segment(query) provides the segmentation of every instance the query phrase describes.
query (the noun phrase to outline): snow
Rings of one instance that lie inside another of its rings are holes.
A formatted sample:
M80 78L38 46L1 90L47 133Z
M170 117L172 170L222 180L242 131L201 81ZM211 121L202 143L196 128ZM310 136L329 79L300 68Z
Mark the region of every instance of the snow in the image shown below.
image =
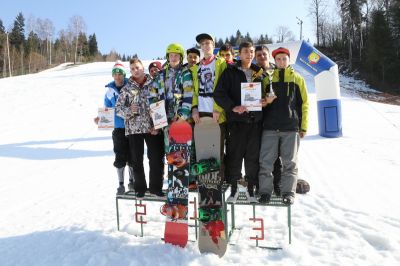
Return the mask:
M310 94L310 123L308 135L301 141L299 176L311 183L311 191L305 195L298 195L292 209L292 244L288 245L288 233L285 208L280 209L267 207L258 207L256 216L264 218L266 241L259 241L261 246L272 244L282 246L282 250L270 250L255 247L255 241L248 239L258 233L251 228L259 225L249 221L252 216L252 208L236 206L236 229L224 258L219 259L216 255L199 253L195 240L194 229L190 227L190 243L183 249L162 242L164 219L159 213L160 203L148 203L144 237L140 237L140 227L134 220L134 202L120 201L121 231L117 230L115 203L117 179L113 163L111 131L98 131L93 121L98 107L102 105L105 85L111 80L112 63L94 63L77 66L62 66L36 74L0 79L0 109L1 119L0 142L0 265L233 265L400 265L400 208L396 197L400 187L400 106L390 105L368 101L357 96L351 89L356 86L358 90L369 92L368 87L350 77L341 77L343 124L343 137L331 139L319 137L318 131L315 95L311 77L307 76Z

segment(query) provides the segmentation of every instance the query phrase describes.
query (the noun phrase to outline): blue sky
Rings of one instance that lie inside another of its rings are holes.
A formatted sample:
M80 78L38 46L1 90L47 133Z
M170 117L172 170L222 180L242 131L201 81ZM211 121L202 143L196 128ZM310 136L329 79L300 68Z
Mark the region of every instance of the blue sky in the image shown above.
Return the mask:
M103 53L108 53L112 48L121 54L131 55L137 53L141 59L151 59L165 54L165 49L168 44L175 42L181 43L186 49L195 45L195 36L199 33L206 32L219 38L228 37L239 29L244 36L248 31L251 36L258 36L265 33L273 37L278 26L286 26L292 31L298 40L301 27L297 23L296 16L303 20L303 39L314 41L313 19L308 14L309 0L209 0L195 1L171 0L167 1L159 0L146 1L124 0L115 1L89 0L72 0L66 1L44 0L13 0L1 4L0 17L6 29L12 26L14 20L18 13L22 12L26 20L30 16L43 19L49 18L54 23L56 36L61 29L67 29L71 17L75 15L82 16L87 26L87 35L96 33L99 49Z

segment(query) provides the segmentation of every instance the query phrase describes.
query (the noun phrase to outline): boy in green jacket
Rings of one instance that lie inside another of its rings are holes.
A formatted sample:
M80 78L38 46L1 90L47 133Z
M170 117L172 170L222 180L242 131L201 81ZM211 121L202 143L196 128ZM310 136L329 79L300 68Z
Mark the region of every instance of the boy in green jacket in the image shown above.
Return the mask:
M300 139L306 135L308 120L308 97L306 85L303 77L299 74L289 65L290 53L288 49L280 47L272 52L276 65L272 79L272 87L274 94L271 95L269 77L263 78L263 88L267 96L263 101L263 130L261 143L260 158L259 183L260 203L269 203L273 187L273 177L272 172L274 168L274 163L278 157L279 151L282 161L283 167L281 179L281 188L282 200L284 204L289 205L294 203L298 172L297 157Z

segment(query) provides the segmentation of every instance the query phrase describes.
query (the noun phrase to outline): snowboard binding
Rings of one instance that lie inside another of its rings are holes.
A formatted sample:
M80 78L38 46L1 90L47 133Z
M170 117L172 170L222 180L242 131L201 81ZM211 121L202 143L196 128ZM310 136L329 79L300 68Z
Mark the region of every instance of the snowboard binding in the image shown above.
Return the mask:
M179 151L172 152L168 154L167 153L166 159L167 157L167 163L170 165L174 165L179 168L183 167L187 164L187 160L185 158L185 154L184 152L179 150Z
M208 159L204 159L192 165L191 170L191 174L197 176L205 173L219 170L220 166L220 165L219 161L214 158L210 158Z
M224 219L223 218L223 216L221 208L200 208L199 211L199 216L198 218L200 222L207 223L211 221L220 220Z
M165 204L160 207L160 212L161 214L170 218L174 221L185 218L187 215L188 210L187 206L180 204L174 204L176 205L170 204Z

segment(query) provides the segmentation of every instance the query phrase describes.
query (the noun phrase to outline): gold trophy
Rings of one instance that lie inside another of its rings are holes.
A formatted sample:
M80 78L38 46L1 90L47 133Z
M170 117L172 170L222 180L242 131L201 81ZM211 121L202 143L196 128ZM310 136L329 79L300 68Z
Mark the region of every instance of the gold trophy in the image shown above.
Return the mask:
M132 104L134 104L138 106L139 106L139 90L137 88L133 88L135 89L132 89L133 99ZM136 115L140 112L137 111L139 110L135 111L134 110L133 114Z
M178 102L182 97L183 96L182 93L174 93L174 97Z
M183 94L181 93L175 93L173 94L174 96L175 102L174 111L174 115L176 116L178 115L178 111L179 107Z
M269 97L271 97L275 96L275 93L272 87L272 81L274 70L275 69L270 68L269 67L266 71L269 77L269 82L270 92L266 95Z

